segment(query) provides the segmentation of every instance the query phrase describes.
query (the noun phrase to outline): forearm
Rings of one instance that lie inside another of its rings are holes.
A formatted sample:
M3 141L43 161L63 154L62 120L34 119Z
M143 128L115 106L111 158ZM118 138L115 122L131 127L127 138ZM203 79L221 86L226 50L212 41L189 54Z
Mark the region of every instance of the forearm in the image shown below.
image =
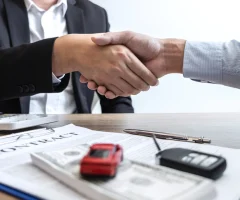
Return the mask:
M220 43L194 42L187 42L185 50L184 59L183 71L184 77L213 83L220 84L231 87L240 88L240 42L234 40L224 43L218 42Z
M14 98L27 95L44 92L53 92L51 62L52 58L52 50L55 38L35 43L23 45L17 47L1 50L0 51L0 57L1 77L0 81L1 85L6 86L1 88L1 93L0 100Z
M175 39L164 39L159 41L162 47L159 56L163 58L162 65L166 70L165 74L176 73L182 73L186 79L188 78L202 82L214 83L237 88L240 88L240 42L233 40L229 42L192 42L183 40Z

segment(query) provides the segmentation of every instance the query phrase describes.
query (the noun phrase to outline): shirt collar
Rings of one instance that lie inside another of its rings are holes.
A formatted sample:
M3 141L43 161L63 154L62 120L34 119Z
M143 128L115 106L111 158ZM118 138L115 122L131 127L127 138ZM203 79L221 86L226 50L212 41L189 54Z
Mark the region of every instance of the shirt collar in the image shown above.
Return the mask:
M24 0L27 11L29 11L33 3L31 0Z
M58 2L49 9L51 9L53 7L57 7L61 5L62 3L63 7L63 15L64 17L67 11L68 6L67 1L68 0L58 0ZM44 11L44 10L40 8L31 0L24 0L27 11L28 11L28 13L32 6L35 6L38 10L43 11Z

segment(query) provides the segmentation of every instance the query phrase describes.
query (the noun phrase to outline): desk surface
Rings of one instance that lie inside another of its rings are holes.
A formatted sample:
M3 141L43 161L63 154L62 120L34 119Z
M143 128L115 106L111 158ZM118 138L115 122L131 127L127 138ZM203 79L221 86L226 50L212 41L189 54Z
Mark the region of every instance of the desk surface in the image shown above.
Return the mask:
M60 121L57 125L62 125L70 123L92 129L97 130L115 132L123 132L123 129L129 128L151 130L183 134L193 136L203 136L212 139L212 144L232 148L236 148L240 149L240 113L217 113L215 114L128 114L94 115L68 115L62 116Z
M70 123L88 128L95 130L107 131L114 132L123 132L123 129L130 128L143 129L176 133L188 135L193 136L203 136L212 139L212 144L227 147L240 149L240 113L216 113L214 114L121 114L99 115L61 115L58 123L52 124L49 126L54 127L64 125ZM0 199L13 200L14 198L7 197L0 193Z

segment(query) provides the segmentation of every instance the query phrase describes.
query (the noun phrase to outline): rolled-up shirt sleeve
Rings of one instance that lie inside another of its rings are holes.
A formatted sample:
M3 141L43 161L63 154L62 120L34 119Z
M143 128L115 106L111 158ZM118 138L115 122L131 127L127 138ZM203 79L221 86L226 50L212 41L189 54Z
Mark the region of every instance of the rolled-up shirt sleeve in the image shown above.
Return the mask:
M224 42L192 42L190 41L186 42L185 50L184 54L183 73L184 77L203 82L213 83L238 88L240 88L240 42L235 40L231 40L231 41L223 43Z

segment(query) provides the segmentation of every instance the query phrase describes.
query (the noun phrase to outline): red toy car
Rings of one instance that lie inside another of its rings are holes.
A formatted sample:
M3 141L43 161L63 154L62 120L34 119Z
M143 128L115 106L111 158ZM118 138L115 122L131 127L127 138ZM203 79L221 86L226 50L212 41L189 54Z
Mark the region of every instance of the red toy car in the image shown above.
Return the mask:
M81 160L81 164L80 173L83 175L87 176L91 175L98 176L108 176L113 177L116 175L118 166L123 160L123 150L121 146L117 144L118 145L112 144L95 144L91 146L89 151L85 157Z

